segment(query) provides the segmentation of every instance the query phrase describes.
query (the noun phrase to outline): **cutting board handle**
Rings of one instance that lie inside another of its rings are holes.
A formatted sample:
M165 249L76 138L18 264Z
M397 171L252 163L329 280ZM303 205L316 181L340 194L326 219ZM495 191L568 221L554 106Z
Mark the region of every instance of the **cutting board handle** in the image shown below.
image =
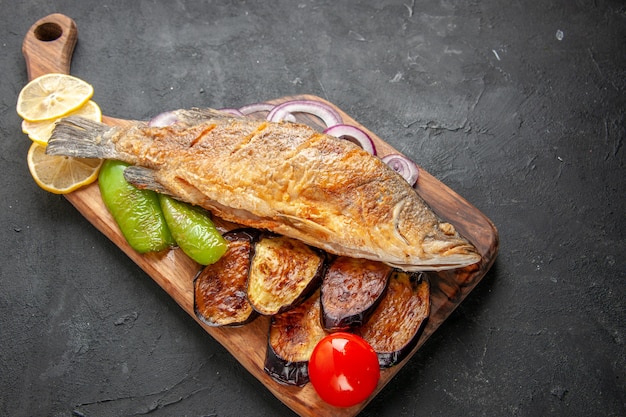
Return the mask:
M60 73L69 74L72 56L78 37L78 32L76 24L72 19L62 14L49 14L34 23L26 34L23 42L22 51L25 58L29 80L48 73Z

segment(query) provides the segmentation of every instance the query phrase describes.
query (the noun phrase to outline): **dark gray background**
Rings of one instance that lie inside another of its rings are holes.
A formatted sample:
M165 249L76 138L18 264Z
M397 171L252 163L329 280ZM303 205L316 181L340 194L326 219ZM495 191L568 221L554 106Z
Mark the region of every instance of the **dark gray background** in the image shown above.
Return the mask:
M625 120L626 8L624 1L584 0L532 1L389 0L385 1L70 1L0 0L0 187L1 251L0 312L0 416L271 416L292 414L172 301L154 282L84 219L64 198L43 192L33 183L24 161L30 142L22 133L14 102L27 79L21 46L24 35L35 20L57 11L74 18L80 31L71 71L95 86L95 100L108 116L147 119L163 110L195 106L232 107L298 93L312 93L329 99L470 201L494 221L500 231L501 249L495 266L461 306L363 412L361 416L626 416L626 290Z

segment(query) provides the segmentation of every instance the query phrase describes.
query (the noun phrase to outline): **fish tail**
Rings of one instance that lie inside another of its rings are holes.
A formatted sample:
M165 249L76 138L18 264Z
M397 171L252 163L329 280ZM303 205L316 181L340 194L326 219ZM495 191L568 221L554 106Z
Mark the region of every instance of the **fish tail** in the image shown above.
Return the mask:
M106 159L116 159L117 153L115 149L114 144L110 139L110 133L113 128L104 124L93 121L82 117L73 116L64 118L58 121L48 142L46 149L46 153L50 155L63 155L72 157Z

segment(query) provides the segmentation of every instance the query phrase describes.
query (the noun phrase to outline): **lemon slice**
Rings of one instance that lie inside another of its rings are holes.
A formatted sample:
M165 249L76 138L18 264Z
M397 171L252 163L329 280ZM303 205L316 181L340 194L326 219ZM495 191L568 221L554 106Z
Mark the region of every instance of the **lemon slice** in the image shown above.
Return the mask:
M98 159L78 158L63 156L49 155L45 154L45 147L33 141L27 156L28 167L36 183L44 190L57 194L64 194L68 193L93 182L97 179L98 173L103 161Z
M57 119L51 119L35 122L22 120L22 129L23 133L27 134L31 140L45 146L49 139L55 126ZM81 116L100 123L102 119L102 113L100 108L95 102L90 100L82 106L64 116L64 117L73 116Z
M69 75L52 73L44 75L34 79L25 86L19 93L16 110L19 116L28 121L39 121L53 119L63 116L72 111L77 109L90 100L94 92L93 86L78 78Z

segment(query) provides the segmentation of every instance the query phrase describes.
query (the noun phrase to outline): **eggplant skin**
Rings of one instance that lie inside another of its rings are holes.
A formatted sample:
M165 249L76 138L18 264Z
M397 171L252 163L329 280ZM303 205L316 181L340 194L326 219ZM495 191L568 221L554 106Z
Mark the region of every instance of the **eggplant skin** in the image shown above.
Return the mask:
M307 245L302 242L288 237L271 234L264 234L256 242L248 279L248 300L256 311L263 315L273 315L287 310L296 306L307 298L320 284L326 265L326 254L322 251Z
M258 237L258 232L251 229L238 229L226 233L222 236L228 241L228 248L225 254L215 263L201 269L194 279L194 311L197 318L203 323L213 327L242 325L248 323L258 316L248 301L246 293L250 262L254 248L254 243Z
M319 302L320 294L319 288L306 300L298 306L282 313L272 316L268 338L268 343L264 365L264 370L277 382L288 385L302 386L309 382L308 362L312 352L321 339L327 335L320 323L320 306Z
M329 331L348 330L362 325L367 321L378 305L384 294L393 268L383 263L369 260L345 257L337 257L332 262L325 273L321 287L321 300L322 326Z
M417 344L430 315L430 287L428 281L423 273L407 272L398 270L394 270L389 280L386 293L371 317L364 325L357 329L356 333L365 339L377 353L380 367L386 368L399 364L415 348Z
M292 385L300 387L306 385L310 380L308 370L308 361L298 361L294 362L281 359L279 355L274 351L271 345L268 345L264 367L264 371L269 375L277 382L286 385Z

